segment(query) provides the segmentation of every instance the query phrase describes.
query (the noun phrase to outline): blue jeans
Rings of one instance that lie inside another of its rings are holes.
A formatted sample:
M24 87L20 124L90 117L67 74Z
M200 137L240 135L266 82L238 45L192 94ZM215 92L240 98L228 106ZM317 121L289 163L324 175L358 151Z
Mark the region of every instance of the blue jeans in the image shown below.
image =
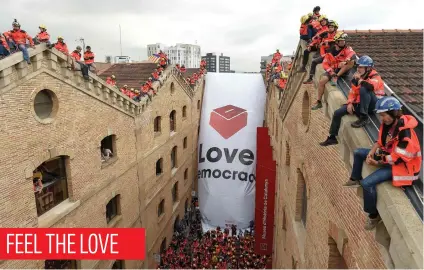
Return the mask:
M354 160L351 177L352 180L361 180L360 183L363 188L364 204L364 211L370 215L374 215L378 214L377 205L377 195L376 186L383 182L392 180L392 166L388 165L381 167L372 173L362 180L362 172L363 164L370 150L366 148L357 148L354 152Z
M23 57L26 62L30 62L28 50L26 46L26 44L19 44L18 46L19 50L21 50L23 54Z
M6 49L1 43L0 45L0 55L6 56L10 55L10 52L7 50Z

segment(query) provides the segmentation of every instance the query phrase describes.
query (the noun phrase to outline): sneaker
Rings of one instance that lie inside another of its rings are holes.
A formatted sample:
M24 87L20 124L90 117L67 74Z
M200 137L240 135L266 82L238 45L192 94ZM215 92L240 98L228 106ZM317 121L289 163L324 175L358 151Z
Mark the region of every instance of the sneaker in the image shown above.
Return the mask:
M338 142L336 138L334 137L329 136L325 141L320 143L321 146L327 146L334 145L338 144Z
M368 217L366 223L364 227L365 230L370 231L374 229L378 224L380 221L381 223L381 217L379 216L376 218L372 219Z
M319 101L316 103L315 104L311 109L312 110L317 110L323 107L322 104L323 103Z
M360 187L360 185L359 181L350 179L344 184L343 183L343 187L352 188L356 188Z
M303 73L307 71L305 67L301 67L298 71L299 73Z
M27 61L27 63L28 65L32 65L31 61Z
M363 127L369 123L370 121L368 117L366 118L361 118L350 124L354 128L359 128Z
M303 84L313 84L313 78L308 78L308 80L304 81Z

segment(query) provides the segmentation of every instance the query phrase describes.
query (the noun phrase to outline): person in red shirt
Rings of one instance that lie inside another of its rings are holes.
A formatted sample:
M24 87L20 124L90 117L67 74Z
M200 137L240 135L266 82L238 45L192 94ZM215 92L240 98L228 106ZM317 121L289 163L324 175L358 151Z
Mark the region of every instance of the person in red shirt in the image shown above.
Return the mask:
M0 34L0 56L6 57L6 56L10 55L10 49L6 39L3 35L4 34Z
M157 69L155 69L151 75L152 75L152 80L154 81L158 81L159 79L159 73Z
M92 53L91 48L90 46L86 46L86 50L83 56L84 57L84 61L87 66L88 66L89 70L90 70L92 67L95 73L96 69L96 68L94 64L94 60L95 56L93 52Z
M187 72L186 71L185 65L182 65L180 69L181 72L183 73Z
M39 28L40 32L35 36L34 40L34 44L46 43L47 47L50 48L51 46L50 37L49 33L48 33L45 25L40 25Z
M13 23L12 22L13 30L4 33L5 37L15 46L23 53L23 58L28 64L32 64L31 63L26 43L28 39L29 43L29 44L31 48L35 48L35 46L32 37L26 33L27 32L21 29L21 25L18 23L16 19L15 19Z
M88 69L88 68L81 60L81 54L82 48L79 46L77 46L75 50L70 54L71 58L73 61L72 65L74 70L81 70L83 76L85 80L89 80Z
M58 39L57 43L54 46L55 49L59 51L60 51L66 55L70 54L69 53L66 43L64 43L64 40L62 36L60 36L56 39Z
M127 95L127 94L129 90L128 91L128 86L126 85L124 85L120 90L122 94Z

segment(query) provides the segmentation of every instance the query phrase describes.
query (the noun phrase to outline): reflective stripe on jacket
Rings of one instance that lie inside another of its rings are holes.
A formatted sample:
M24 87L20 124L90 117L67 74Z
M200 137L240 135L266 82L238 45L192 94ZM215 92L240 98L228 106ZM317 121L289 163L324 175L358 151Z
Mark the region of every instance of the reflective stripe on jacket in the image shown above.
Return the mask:
M376 96L380 97L385 95L384 88L384 83L380 75L374 70L372 70L366 79L362 81L361 85L355 85L352 79L351 89L348 96L348 104L351 103L360 103L360 90L361 86L365 86L366 87L371 91L373 91Z

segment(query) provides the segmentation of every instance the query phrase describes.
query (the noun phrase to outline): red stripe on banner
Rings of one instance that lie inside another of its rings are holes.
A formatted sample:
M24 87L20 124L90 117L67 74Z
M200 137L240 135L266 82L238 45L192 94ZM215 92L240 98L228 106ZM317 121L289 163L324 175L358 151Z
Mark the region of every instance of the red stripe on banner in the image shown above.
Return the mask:
M264 127L259 127L257 134L257 154L256 177L255 217L255 253L262 255L272 255L273 243L274 221L275 198L276 176L276 163L272 157L272 148L270 145L270 138L268 135L268 129Z
M54 260L118 260L144 260L145 256L145 228L0 228L0 260L45 260L49 259Z

